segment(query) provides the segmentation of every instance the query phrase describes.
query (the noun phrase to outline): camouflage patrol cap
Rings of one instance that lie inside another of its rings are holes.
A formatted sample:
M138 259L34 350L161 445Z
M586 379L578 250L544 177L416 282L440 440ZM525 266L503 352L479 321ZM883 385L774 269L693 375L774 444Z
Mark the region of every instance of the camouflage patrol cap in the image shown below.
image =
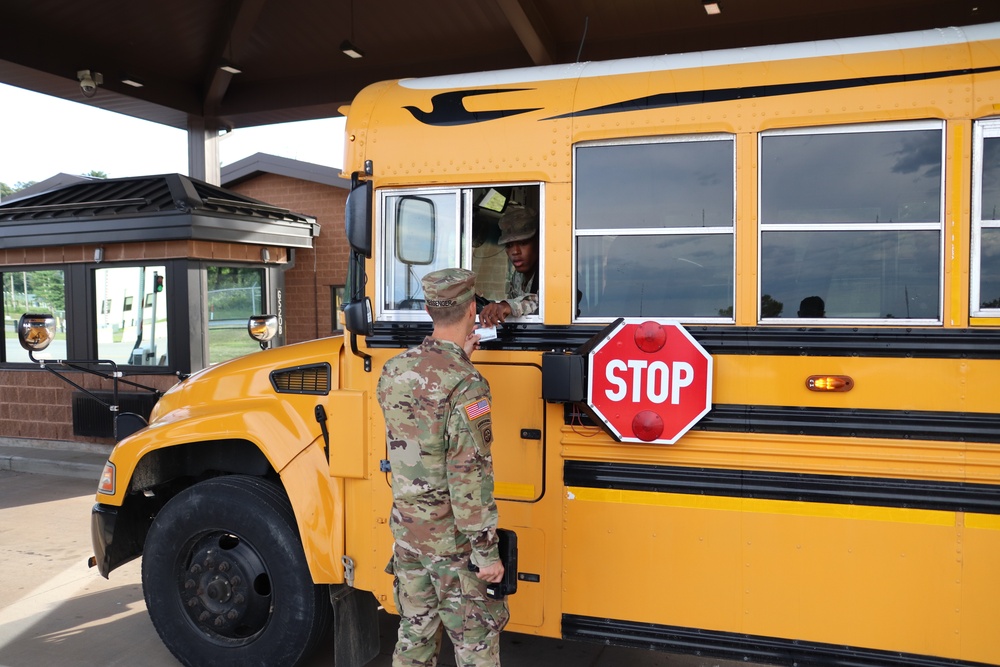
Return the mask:
M468 301L475 296L475 287L476 274L469 270L458 268L440 269L423 276L422 282L426 305L430 307L450 307L459 305Z
M528 208L517 206L506 212L500 220L499 225L502 232L497 244L504 245L511 242L527 240L535 236L538 231L537 215L534 211Z

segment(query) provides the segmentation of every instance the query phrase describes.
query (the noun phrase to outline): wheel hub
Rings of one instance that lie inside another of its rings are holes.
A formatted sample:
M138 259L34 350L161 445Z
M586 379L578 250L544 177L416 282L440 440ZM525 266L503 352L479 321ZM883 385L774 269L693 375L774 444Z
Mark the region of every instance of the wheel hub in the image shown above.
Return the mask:
M271 597L270 576L261 558L249 544L230 534L212 533L196 540L188 551L186 563L179 566L181 600L189 618L199 629L214 640L228 644L250 639L264 630L271 613Z

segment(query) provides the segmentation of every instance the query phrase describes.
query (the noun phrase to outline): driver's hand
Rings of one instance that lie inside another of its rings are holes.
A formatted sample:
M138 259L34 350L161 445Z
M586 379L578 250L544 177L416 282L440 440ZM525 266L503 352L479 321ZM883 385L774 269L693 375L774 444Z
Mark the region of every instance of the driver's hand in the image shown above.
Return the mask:
M508 303L504 301L490 303L484 307L479 316L482 327L491 327L503 322L512 312Z

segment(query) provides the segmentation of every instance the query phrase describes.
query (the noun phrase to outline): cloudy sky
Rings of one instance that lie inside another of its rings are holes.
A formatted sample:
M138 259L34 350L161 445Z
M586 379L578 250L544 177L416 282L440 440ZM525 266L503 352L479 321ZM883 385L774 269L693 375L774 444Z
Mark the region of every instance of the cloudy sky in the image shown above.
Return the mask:
M0 120L3 124L0 140L0 181L12 186L20 182L41 181L58 173L85 174L91 171L104 171L110 178L163 173L187 173L187 154L186 133L180 130L6 85L0 83ZM343 160L343 118L338 118L236 130L222 139L220 149L223 166L259 152L340 168Z

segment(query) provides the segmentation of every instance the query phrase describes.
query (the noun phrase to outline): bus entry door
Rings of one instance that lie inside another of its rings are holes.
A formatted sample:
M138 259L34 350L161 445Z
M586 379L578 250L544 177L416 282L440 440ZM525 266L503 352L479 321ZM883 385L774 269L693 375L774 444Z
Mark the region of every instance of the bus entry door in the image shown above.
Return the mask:
M499 500L534 502L541 498L544 488L544 402L541 396L541 367L531 364L476 363L476 367L489 381L493 401L492 405L493 443L492 448L495 482L495 497Z

